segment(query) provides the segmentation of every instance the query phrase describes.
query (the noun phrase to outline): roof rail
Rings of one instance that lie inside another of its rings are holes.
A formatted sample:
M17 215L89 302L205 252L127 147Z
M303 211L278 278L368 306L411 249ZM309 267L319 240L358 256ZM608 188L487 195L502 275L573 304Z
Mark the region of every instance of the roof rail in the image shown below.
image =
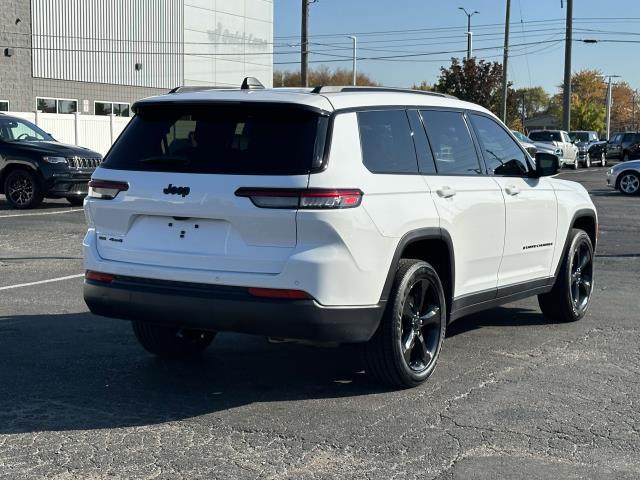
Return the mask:
M436 92L403 88L389 87L363 86L317 86L312 89L311 93L319 94L326 93L338 93L371 92L409 93L418 94L448 98L457 99L457 97L447 94Z
M192 92L212 90L221 90L238 89L233 87L211 86L178 86L169 91L170 94L177 93Z

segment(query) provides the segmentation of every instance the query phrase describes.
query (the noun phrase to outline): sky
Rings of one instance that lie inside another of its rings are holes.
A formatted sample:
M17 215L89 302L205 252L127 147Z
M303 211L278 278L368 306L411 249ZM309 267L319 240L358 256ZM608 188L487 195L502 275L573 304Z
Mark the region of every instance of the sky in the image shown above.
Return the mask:
M458 7L481 12L472 17L472 30L474 34L474 57L502 63L506 0L318 0L310 5L310 67L324 64L332 68L341 67L351 70L352 42L347 35L358 36L358 70L383 85L405 87L425 81L431 84L436 82L441 65L450 66L450 57L466 57L467 17ZM640 0L574 0L574 39L598 39L596 45L573 41L572 71L596 68L606 74L622 76L615 81L626 81L634 88L640 88L640 70L637 61L640 50ZM550 93L555 93L562 82L564 69L564 36L567 0L511 0L510 52L508 74L515 88L541 86ZM300 14L302 0L275 0L274 15L274 70L299 70ZM391 58L374 60L365 58L382 56ZM411 57L397 57L401 55L416 55Z

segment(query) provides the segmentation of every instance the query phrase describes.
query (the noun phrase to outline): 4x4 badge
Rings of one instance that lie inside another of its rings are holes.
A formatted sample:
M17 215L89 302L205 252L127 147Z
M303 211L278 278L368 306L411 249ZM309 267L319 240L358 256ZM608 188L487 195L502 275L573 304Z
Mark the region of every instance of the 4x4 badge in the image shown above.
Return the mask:
M179 195L183 196L181 197L186 197L190 192L190 187L180 187L174 186L170 183L163 191L164 194Z

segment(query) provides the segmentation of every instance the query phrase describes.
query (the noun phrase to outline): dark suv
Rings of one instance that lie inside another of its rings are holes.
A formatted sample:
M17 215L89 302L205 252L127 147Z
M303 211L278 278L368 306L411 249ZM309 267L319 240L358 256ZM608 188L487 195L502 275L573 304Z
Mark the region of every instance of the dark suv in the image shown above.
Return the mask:
M608 159L618 159L622 161L626 161L640 158L640 150L637 145L640 144L640 133L636 132L620 132L613 135L607 144L606 155Z
M94 170L102 161L101 155L89 149L59 143L51 136L32 123L17 117L0 114L0 193L4 193L9 204L18 209L25 209L37 207L44 198L65 198L73 205L81 205L88 190L88 182Z
M578 158L579 162L584 164L588 169L591 165L598 164L602 166L606 166L606 157L605 152L607 141L600 141L597 132L593 131L572 131L568 133L570 138L578 148Z

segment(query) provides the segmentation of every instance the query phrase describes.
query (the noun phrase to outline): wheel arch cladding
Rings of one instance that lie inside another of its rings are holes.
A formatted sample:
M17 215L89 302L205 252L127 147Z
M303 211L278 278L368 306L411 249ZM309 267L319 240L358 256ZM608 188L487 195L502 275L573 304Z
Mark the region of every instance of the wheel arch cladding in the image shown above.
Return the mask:
M452 240L447 231L435 227L416 230L409 232L403 236L397 245L382 293L381 301L388 300L398 266L401 259L406 258L422 260L432 265L438 274L444 289L447 309L450 313L453 299L455 282L455 260Z
M574 228L584 230L589 236L593 246L595 251L597 239L597 225L596 216L594 212L590 210L579 210L576 214L572 222L571 228Z

